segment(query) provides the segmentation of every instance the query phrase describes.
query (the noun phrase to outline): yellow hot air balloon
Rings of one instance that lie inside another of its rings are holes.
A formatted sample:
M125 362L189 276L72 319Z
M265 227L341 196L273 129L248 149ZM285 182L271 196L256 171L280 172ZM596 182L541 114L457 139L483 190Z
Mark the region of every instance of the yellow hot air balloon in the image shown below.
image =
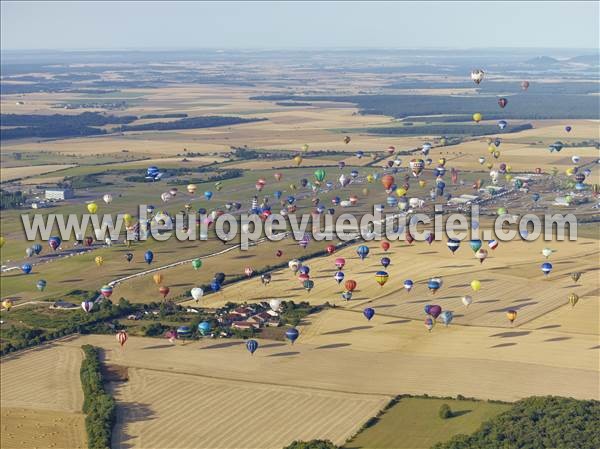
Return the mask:
M490 154L494 153L495 150L496 152L496 148L493 144L488 146L488 151Z
M365 188L362 189L363 196L364 194L366 197L369 193L369 189L365 187Z
M470 284L471 287L474 292L478 292L481 288L481 282L478 280L472 280Z
M290 190L296 190L297 188L298 187L294 184L290 184L289 186Z
M506 172L510 172L512 171L512 167L509 165L507 165L506 168Z
M102 256L96 256L94 260L95 260L96 265L99 267L104 263L104 260Z
M368 183L372 183L374 180L374 176L372 174L368 174L366 178Z
M489 162L486 164L487 169L488 168L489 169L493 168L493 163Z
M383 286L387 281L389 277L388 273L383 271L380 271L376 273L375 278L377 283L381 286Z
M163 275L158 273L157 273L153 275L153 280L156 285L159 285L163 280Z
M0 248L3 247L6 241L5 237L1 236L0 237Z
M510 174L506 174L505 177L506 181L508 181L508 182L512 180L513 178L514 177Z
M566 169L565 172L567 176L572 176L574 173L574 169L571 167L570 167Z
M12 308L14 304L13 300L9 299L5 299L7 300L2 301L2 305L8 312Z
M123 215L123 220L126 226L129 226L131 223L133 219L132 215L127 213Z
M194 184L189 184L187 187L187 189L188 193L193 194L196 192L197 188L198 187Z
M424 180L419 180L419 186L422 188L426 186L426 181Z
M90 214L94 214L97 212L98 208L97 204L92 202L92 203L87 204L87 209Z
M474 113L472 117L475 122L478 123L482 120L483 117L481 113Z
M517 316L517 311L515 310L510 310L508 311L507 312L507 317L511 323L511 324L513 323Z
M495 150L493 154L493 157L497 159L500 157L501 153L499 150Z
M577 294L573 293L571 293L568 298L569 302L573 308L575 306L579 299L579 297Z
M404 187L400 187L396 189L396 194L400 197L406 195L407 191Z
M309 147L309 145L308 144L304 144L302 145L302 149L304 152L308 151Z
M494 141L493 140L491 137L487 137L489 138L486 138L486 141L489 145L490 144Z
M295 159L293 159L297 166L298 166L302 163L302 159L303 160L301 156L298 155L293 158Z

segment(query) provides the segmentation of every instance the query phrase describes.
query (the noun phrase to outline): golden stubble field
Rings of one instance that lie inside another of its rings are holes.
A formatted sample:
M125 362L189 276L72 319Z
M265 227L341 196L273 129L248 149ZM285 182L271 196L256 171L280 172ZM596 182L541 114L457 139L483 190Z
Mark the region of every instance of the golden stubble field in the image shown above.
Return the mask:
M3 357L0 366L1 397L0 401L2 418L1 423L1 448L86 448L86 439L84 427L84 416L81 412L83 396L79 378L79 371L82 359L82 351L77 347L60 345L59 342L9 356Z

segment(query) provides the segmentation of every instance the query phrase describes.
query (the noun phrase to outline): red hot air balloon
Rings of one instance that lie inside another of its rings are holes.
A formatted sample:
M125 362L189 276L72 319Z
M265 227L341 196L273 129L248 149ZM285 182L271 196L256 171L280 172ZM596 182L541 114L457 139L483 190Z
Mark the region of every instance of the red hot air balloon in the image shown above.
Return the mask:
M343 258L336 258L335 260L335 264L338 269L341 270L345 265L345 259Z
M388 250L390 247L390 243L387 241L382 241L380 245L383 250L384 251L388 251Z
M357 285L356 281L354 280L347 280L344 285L346 290L352 292L356 289Z
M122 348L126 342L128 338L128 335L126 331L122 330L120 331L118 331L116 335L116 338L119 343Z
M523 90L527 90L528 89L530 85L529 81L525 81L527 80L523 81L522 80L521 87Z
M406 241L409 245L413 243L414 242L414 238L409 231L408 233L407 231L405 239Z
M326 252L327 250L328 255L330 255L334 253L336 249L335 245L331 244L326 247Z
M283 254L284 253L280 250L279 249L276 253L277 258L278 257L281 257Z
M169 287L163 286L162 285L159 289L159 293L163 295L163 298L167 298L166 297L170 291Z
M383 176L381 180L382 184L386 190L390 190L390 189L394 182L394 177L391 175L387 174Z

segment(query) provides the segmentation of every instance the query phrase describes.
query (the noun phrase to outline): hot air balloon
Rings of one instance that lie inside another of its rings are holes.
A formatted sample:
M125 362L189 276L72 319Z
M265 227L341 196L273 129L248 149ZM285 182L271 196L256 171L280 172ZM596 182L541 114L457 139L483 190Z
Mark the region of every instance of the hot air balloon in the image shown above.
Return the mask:
M579 296L576 294L575 293L571 293L568 297L569 302L573 308L575 306L579 299Z
M326 252L330 255L334 253L336 249L335 245L331 244L326 246Z
M471 296L470 295L466 295L461 298L462 303L467 307L471 304L473 300Z
M126 259L129 263L133 260L134 256L133 253L126 253L125 257Z
M29 247L27 249L26 247L25 254L26 252L26 257L31 257L34 253L34 252L33 248Z
M424 321L424 324L428 331L431 332L435 324L435 322L431 317L427 317Z
M380 261L381 265L385 268L386 268L390 265L391 261L390 258L386 257L382 257Z
M474 253L475 253L480 249L482 245L482 241L478 239L472 239L474 240L470 240L470 246Z
M383 251L388 251L390 247L390 242L384 240L384 241L381 242L380 245Z
M149 250L147 251L146 251L144 255L144 259L147 264L151 264L153 260L154 256L153 252Z
M460 246L460 241L458 240L453 239L449 239L447 243L448 248L449 248L453 255L459 248Z
M387 174L383 176L382 175L381 181L386 191L391 189L391 185L392 186L394 182L394 177L391 175Z
M409 162L409 166L412 172L413 176L418 177L422 172L424 168L425 164L423 160L421 159L413 159Z
M364 260L367 256L369 252L369 250L368 246L364 245L360 245L357 249L357 254L361 260Z
M195 194L196 190L197 190L197 186L194 184L188 184L187 186L187 190L189 194Z
M441 285L438 279L434 278L433 278L428 281L428 287L432 294L435 294L437 291L441 286Z
M500 130L504 130L508 125L508 122L505 120L499 120L497 123L497 125ZM493 153L494 157L496 157L497 159L496 152L495 150ZM500 153L498 151L498 157Z
M14 303L15 302L11 299L6 299L2 301L2 305L8 312L13 307Z
M49 246L54 250L55 250L60 247L61 242L62 242L60 238L56 236L52 236L54 237L50 237L50 238L48 241Z
M42 279L37 282L36 286L39 291L44 291L45 287L46 289L47 282L44 280Z
M521 82L521 87L523 90L527 90L528 89L530 85L529 81L525 81L527 80Z
M486 258L487 258L488 254L487 250L481 248L476 252L475 256L479 259L480 263L483 263Z
M517 311L515 310L509 310L506 315L511 324L513 323L517 316Z
M313 289L314 285L314 281L310 279L307 279L303 281L303 287L309 294L312 289Z
M272 299L269 301L269 305L272 310L276 312L280 311L282 302L281 301L281 300L276 299Z
M204 194L205 199L210 201L213 196L213 192L211 191L205 191Z
M356 289L357 285L357 282L354 280L347 280L344 285L347 292L348 291L352 292Z
M153 275L153 280L156 285L159 285L163 280L163 275L159 273L157 273Z
M546 259L555 251L547 247L542 249L542 254Z
M478 292L481 288L481 282L478 280L472 280L470 284L471 287L474 292Z
M191 295L193 299L197 302L201 299L204 293L203 289L199 287L195 287L191 289Z
M166 297L170 291L170 288L165 286L162 286L158 288L159 293L164 297L162 298L166 298Z
M474 122L479 123L482 119L483 117L481 113L474 113L472 117L473 121L476 121Z
M553 268L551 263L547 262L546 262L541 265L541 269L545 276L548 276Z
M198 330L201 335L204 336L210 333L212 327L210 323L206 321L202 321L204 322L199 323L197 327L198 327Z
M285 336L291 343L292 344L296 341L299 336L299 331L295 328L290 328L285 332Z
M407 292L410 292L413 286L414 285L412 280L405 280L403 284L404 287Z
M270 273L265 273L261 275L261 281L263 285L268 285L271 281L272 277Z
M344 141L345 144L349 144L351 140L352 139L348 136L346 136L343 141Z
M506 98L499 98L498 101L498 105L502 108L503 108L507 105L508 101Z
M334 278L338 284L338 285L343 281L344 277L345 277L343 272L341 271L337 271L334 276Z
M297 166L299 166L302 162L303 159L302 158L300 155L298 155L293 158L295 159L293 159Z
M100 290L100 292L103 297L108 298L111 296L113 292L113 288L109 285L104 285Z
M336 266L339 270L343 269L343 268L345 265L345 259L340 257L337 257L334 262Z
M33 245L32 244L32 248L35 254L38 255L41 253L42 249L42 245L38 243L37 243Z
M101 256L96 256L94 260L96 264L98 267L102 266L104 262L104 258Z
M326 175L326 174L325 170L321 169L319 169L314 172L314 174L315 180L319 183L320 183L325 179Z
M497 240L492 240L488 241L488 246L491 250L495 250L498 247L499 243Z
M83 301L81 304L82 309L87 313L91 312L94 306L94 302L92 301Z
M97 204L93 202L92 203L88 203L86 207L88 211L90 214L94 214L97 212L98 208Z
M126 342L128 338L128 335L126 331L122 330L120 331L118 331L116 335L116 338L119 343L122 348Z
M485 73L482 69L476 69L472 71L471 72L471 79L475 84L479 85L482 80L484 79Z
M444 311L440 313L440 318L442 322L446 327L449 325L453 318L453 312L451 311Z
M372 308L366 308L363 310L363 314L367 319L369 322L375 314L375 310Z
M376 282L382 287L387 281L389 277L388 273L384 271L377 271L375 275Z
M252 356L256 350L257 350L259 345L257 341L252 339L246 342L246 347L249 352L250 352Z
M579 282L578 281L580 278L582 273L580 272L572 272L570 275L571 279L575 282Z

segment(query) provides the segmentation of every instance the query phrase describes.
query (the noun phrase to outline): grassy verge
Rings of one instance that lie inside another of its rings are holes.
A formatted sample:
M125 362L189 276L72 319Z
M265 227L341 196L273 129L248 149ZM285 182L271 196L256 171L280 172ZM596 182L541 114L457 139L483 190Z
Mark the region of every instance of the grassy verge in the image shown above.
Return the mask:
M85 357L82 363L80 374L84 397L83 411L86 415L85 423L89 449L110 449L111 443L112 430L115 420L115 412L116 406L113 398L105 392L104 387L99 358L99 349L90 345L82 345Z

